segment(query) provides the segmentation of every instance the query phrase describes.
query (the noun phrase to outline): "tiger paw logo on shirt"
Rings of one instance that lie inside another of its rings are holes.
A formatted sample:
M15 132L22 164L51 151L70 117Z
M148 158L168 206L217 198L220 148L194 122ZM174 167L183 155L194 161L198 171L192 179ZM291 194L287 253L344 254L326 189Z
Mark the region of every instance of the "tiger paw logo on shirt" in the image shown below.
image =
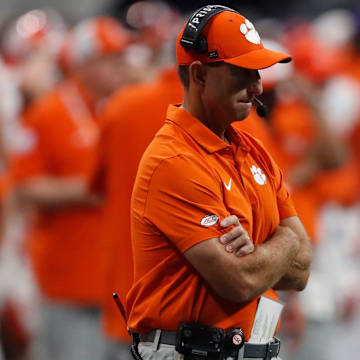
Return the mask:
M250 169L253 175L256 182L257 183L260 185L265 185L266 183L266 176L262 171L262 170L254 165L250 168Z

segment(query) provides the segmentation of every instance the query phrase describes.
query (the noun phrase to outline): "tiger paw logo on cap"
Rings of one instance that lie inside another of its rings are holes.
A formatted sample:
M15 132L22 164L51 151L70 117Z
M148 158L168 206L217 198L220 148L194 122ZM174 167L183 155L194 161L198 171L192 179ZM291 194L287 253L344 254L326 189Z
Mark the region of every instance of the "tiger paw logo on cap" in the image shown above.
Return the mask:
M256 182L260 185L265 185L266 183L266 175L262 173L262 170L254 165L250 168L250 169L253 175Z
M254 44L260 44L261 40L259 35L257 31L255 29L253 24L247 19L245 19L245 23L242 23L240 26L240 31L245 37L248 41Z

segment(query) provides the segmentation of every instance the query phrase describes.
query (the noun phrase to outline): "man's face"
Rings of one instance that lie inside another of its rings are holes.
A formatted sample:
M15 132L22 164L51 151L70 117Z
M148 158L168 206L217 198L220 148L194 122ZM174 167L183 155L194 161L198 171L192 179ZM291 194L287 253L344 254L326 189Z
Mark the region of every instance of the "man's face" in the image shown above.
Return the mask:
M262 93L262 86L260 76L258 70L251 70L238 67L224 63L220 63L215 65L205 65L208 69L205 83L202 95L203 104L207 116L211 118L213 122L217 123L220 125L225 123L229 124L235 121L240 121L244 119L249 115L252 104L252 98Z
M129 75L129 70L128 65L122 54L110 54L112 55L103 56L93 60L83 67L83 72L86 71L86 76L92 88L91 90L104 97L108 96L116 90L129 83L134 81Z

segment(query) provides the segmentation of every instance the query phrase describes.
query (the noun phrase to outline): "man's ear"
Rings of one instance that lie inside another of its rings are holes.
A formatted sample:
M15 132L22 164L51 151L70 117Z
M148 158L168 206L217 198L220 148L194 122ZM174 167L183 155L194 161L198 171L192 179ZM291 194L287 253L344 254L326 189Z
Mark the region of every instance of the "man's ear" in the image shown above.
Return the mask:
M193 85L204 87L205 85L207 73L207 68L204 64L199 61L195 61L189 65L189 76L190 84L195 84Z

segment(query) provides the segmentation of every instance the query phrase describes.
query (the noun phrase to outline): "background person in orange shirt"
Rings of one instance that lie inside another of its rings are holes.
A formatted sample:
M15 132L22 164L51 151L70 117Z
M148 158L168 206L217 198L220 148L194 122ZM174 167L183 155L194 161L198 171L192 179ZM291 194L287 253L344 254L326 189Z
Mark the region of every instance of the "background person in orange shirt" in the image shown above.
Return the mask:
M254 136L261 139L264 143L267 149L282 166L284 177L290 188L290 192L299 216L312 240L313 244L318 244L318 220L322 204L319 185L315 179L324 174L331 174L331 171L341 166L344 160L344 152L338 141L333 135L319 107L318 95L314 88L308 80L299 74L290 66L284 67L280 64L261 71L264 89L261 99L268 105L268 113L265 119L260 119L254 113L245 121L239 123L239 128L248 131ZM308 337L309 327L306 322L306 314L307 308L303 303L297 292L288 292L281 295L281 299L286 305L282 318L281 336L284 341L282 348L282 357L287 358L286 353L288 349L293 356L302 348L308 346L313 341ZM280 51L281 45L264 40L264 43ZM314 349L307 355L316 358ZM262 131L258 124L259 122L266 128ZM299 295L302 296L307 290Z
M115 342L114 346L110 345L108 359L123 359L131 357L129 347L130 338L123 320L111 296L112 292L117 292L122 303L125 303L126 295L133 282L133 266L130 233L130 205L131 193L140 159L147 146L163 123L167 107L169 103L182 101L183 91L175 68L169 68L162 71L154 81L146 84L132 85L120 90L111 97L102 114L102 124L97 159L96 174L94 178L93 189L105 198L102 222L101 239L104 250L104 262L106 266L106 283L104 295L103 314L103 319L106 335Z
M175 67L163 68L169 63L173 64L174 60L173 49L167 46L168 36L176 30L176 35L182 25L176 22L166 24L170 33L165 39L159 36L156 26L163 25L162 21L164 14L162 14L161 20L150 18L157 21L152 25L153 29L150 46L143 38L142 34L144 30L138 29L139 34L135 35L136 40L127 52L132 59L132 53L139 46L152 51L152 43L156 43L156 56L150 56L147 61L137 65L137 73L142 77L146 72L141 84L130 85L119 90L110 98L100 116L100 140L97 147L97 158L91 183L91 189L104 198L104 205L101 230L101 239L103 250L103 259L106 269L105 273L106 281L103 308L103 322L105 333L108 339L106 359L123 359L132 357L129 351L130 338L124 322L115 304L111 294L116 291L124 304L126 295L132 284L133 278L133 266L130 233L130 203L131 193L139 161L146 147L163 123L167 107L169 103L182 101L183 90L177 75ZM144 6L159 6L158 4L144 3ZM130 8L129 12L138 19L134 13L135 9ZM149 82L149 76L153 77L157 73L156 78ZM145 17L145 11L141 8L140 14ZM118 226L120 218L123 226ZM140 26L141 22L137 21L135 25ZM151 67L150 73L146 71Z
M300 299L304 307L307 323L306 337L302 347L292 357L297 360L312 357L318 359L332 359L339 358L346 352L348 357L356 357L358 353L357 347L354 343L351 333L355 333L359 327L359 295L357 289L358 277L358 256L356 250L358 242L359 224L359 168L351 146L351 137L359 117L359 85L351 71L356 61L351 53L351 34L353 30L353 14L343 9L334 9L320 15L308 27L308 32L299 33L299 39L288 36L295 54L300 61L295 66L312 82L314 91L306 93L315 95L319 111L327 126L334 135L335 141L346 149L346 155L340 167L329 171L318 171L315 177L308 179L308 187L312 188L318 200L316 245L313 262L313 272L305 292L301 294ZM352 330L340 345L328 342L328 338L335 338L344 333L344 329L350 322ZM279 123L279 131L286 130L284 118Z
M346 347L350 353L351 336L342 342L342 349L337 345L332 346L327 339L336 337L343 327L343 319L354 318L356 306L354 287L354 250L352 250L356 230L354 218L357 216L358 182L357 170L344 134L350 132L356 116L354 97L359 93L351 79L347 78L336 69L337 63L347 61L347 52L343 50L338 53L342 56L328 56L337 49L328 43L340 35L335 29L343 30L344 11L334 11L323 15L323 21L327 24L323 40L318 40L310 26L306 31L302 31L295 37L288 33L289 42L297 57L295 74L276 73L284 68L279 65L261 71L265 91L260 98L270 106L267 118L277 149L283 155L282 168L298 213L315 245L313 263L315 264L306 291L286 299L289 307L285 308L282 325L284 344L281 351L285 359L287 350L291 351L289 358L300 359L308 358L321 359L338 358ZM282 75L275 87L269 87L269 80L276 80L277 75ZM239 125L252 129L253 118ZM303 312L303 320L298 316ZM302 54L299 52L304 45Z
M61 77L61 72L57 63L57 57L66 29L65 21L57 11L48 8L28 11L11 19L1 26L0 34L0 48L2 56L0 63L0 81L2 85L0 91L0 169L3 180L10 179L8 168L8 156L24 139L18 136L18 132L22 125L21 112L29 103L54 87ZM29 357L32 338L36 324L36 317L38 302L38 293L30 266L28 253L24 249L24 241L27 236L27 214L21 208L17 207L10 190L8 196L1 198L3 230L0 261L0 336L3 347L5 359L24 359Z
M129 41L128 32L113 18L101 17L83 21L74 28L65 43L62 60L71 75L53 91L42 97L25 110L22 134L24 140L19 148L12 154L11 174L16 184L16 192L20 203L34 208L34 221L29 237L29 247L33 269L43 298L39 316L39 332L34 351L34 359L99 359L103 356L104 346L101 336L99 308L103 292L103 270L99 256L100 248L99 235L100 213L98 198L88 193L86 184L94 158L96 144L99 136L95 115L101 102L113 91L127 81L125 61L122 54Z
M174 350L175 332L181 322L190 321L224 329L241 328L249 341L258 301L262 295L277 300L274 289L301 290L306 286L311 258L310 244L305 230L298 218L282 179L281 172L268 153L259 142L249 135L234 128L231 123L248 117L254 96L262 92L261 82L257 69L269 67L280 61L290 61L290 56L264 49L259 36L250 21L234 11L224 11L224 7L208 6L196 11L177 40L177 59L180 77L185 89L183 105L169 107L166 121L146 151L140 164L133 192L131 207L131 220L135 270L133 286L127 296L128 327L139 336L138 351L143 359L175 359L178 353ZM243 358L249 357L249 345L245 344ZM264 350L269 346L258 344L255 348ZM197 36L190 34L195 26ZM193 46L186 47L193 40Z

